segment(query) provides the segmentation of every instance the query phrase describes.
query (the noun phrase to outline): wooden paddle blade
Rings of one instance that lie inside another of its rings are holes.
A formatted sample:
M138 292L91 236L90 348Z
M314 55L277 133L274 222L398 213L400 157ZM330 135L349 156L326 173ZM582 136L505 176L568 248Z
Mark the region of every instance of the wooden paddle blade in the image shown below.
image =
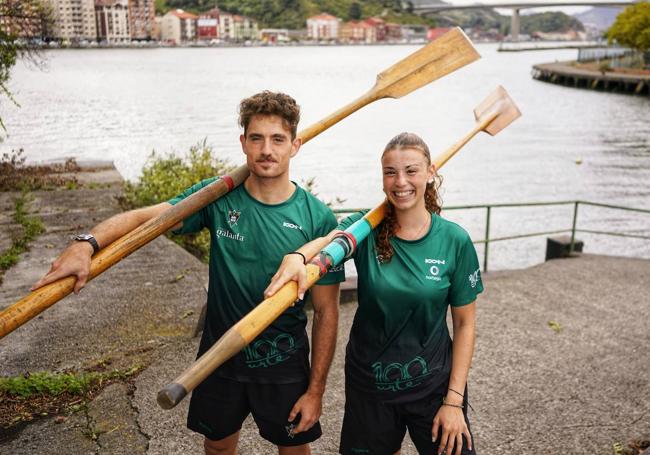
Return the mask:
M480 58L480 54L476 51L471 42L460 28L456 27L416 52L405 58L384 71L377 76L377 81L373 89L380 98L388 97L393 98L399 98L470 63Z
M498 86L481 104L474 109L474 114L477 122L480 122L492 115L496 114L496 117L482 130L493 136L509 125L515 120L521 116L521 113L507 92L502 86Z

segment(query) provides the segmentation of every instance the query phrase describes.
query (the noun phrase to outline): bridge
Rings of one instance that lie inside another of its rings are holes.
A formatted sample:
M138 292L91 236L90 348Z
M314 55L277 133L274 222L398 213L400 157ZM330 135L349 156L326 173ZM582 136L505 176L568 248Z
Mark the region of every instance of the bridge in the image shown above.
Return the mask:
M612 7L623 7L639 3L642 1L624 1L582 0L572 1L569 0L565 1L536 1L533 3L527 2L507 2L479 3L463 5L455 5L446 3L422 4L414 5L413 11L418 14L430 14L445 11L454 10L477 9L512 9L511 28L511 37L514 41L518 40L520 31L520 10L525 9L562 6L589 6Z

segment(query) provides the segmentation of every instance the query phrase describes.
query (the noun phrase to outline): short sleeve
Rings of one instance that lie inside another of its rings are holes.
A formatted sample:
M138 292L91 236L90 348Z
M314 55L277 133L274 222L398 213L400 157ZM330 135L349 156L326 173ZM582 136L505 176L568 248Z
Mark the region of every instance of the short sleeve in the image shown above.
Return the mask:
M464 238L460 240L460 244L456 256L456 266L454 270L453 275L450 279L449 304L455 307L466 305L474 301L478 295L483 291L480 269L476 251L470 237L465 233Z
M205 219L206 219L205 212L205 207L183 220L183 224L181 228L172 232L175 234L186 234L199 232L206 226ZM170 204L175 205L181 201L217 180L218 178L214 177L202 181L185 190L181 193L168 201Z

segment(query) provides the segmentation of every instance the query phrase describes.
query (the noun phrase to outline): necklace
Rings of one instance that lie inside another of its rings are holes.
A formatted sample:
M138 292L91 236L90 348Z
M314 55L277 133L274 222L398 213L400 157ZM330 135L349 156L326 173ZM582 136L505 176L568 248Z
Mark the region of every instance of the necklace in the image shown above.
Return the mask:
M430 213L427 214L429 215L424 223L414 235L415 236L405 239L406 240L417 240L420 238L420 234L424 231L427 226L429 226L432 218Z

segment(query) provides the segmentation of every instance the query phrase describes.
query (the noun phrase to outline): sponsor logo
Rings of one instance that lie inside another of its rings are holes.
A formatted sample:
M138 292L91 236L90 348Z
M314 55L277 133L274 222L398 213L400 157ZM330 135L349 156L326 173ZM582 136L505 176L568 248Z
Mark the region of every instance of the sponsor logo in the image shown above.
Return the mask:
M401 364L396 362L385 366L380 362L376 362L371 366L375 374L376 388L379 390L399 391L409 389L420 385L426 377L432 373L428 369L427 362L422 358L418 356L405 364Z
M295 342L291 335L284 333L277 336L272 340L265 339L261 339L252 344L248 345L245 349L246 365L250 368L267 368L282 362L288 359L292 353L296 351Z
M303 228L299 225L285 221L284 223L283 221L283 227L289 228L297 230L303 230Z
M245 236L238 233L234 233L228 230L220 228L218 228L215 232L216 237L219 238L226 238L242 242L246 241L245 240Z
M229 210L228 213L227 221L230 227L231 227L238 224L237 223L242 213L238 210L234 209L233 210Z
M296 425L294 424L290 424L286 426L285 425L285 429L289 438L293 439L295 435L295 431Z
M332 266L329 270L329 272L339 272L344 270L344 265L342 262L341 264L334 266Z
M481 279L480 274L480 269L476 269L473 273L468 275L468 277L470 284L472 288L475 288L477 284Z
M428 269L428 274L424 277L429 280L441 281L440 272L440 266L444 266L447 262L444 260L428 258L425 258L425 264L430 265Z

